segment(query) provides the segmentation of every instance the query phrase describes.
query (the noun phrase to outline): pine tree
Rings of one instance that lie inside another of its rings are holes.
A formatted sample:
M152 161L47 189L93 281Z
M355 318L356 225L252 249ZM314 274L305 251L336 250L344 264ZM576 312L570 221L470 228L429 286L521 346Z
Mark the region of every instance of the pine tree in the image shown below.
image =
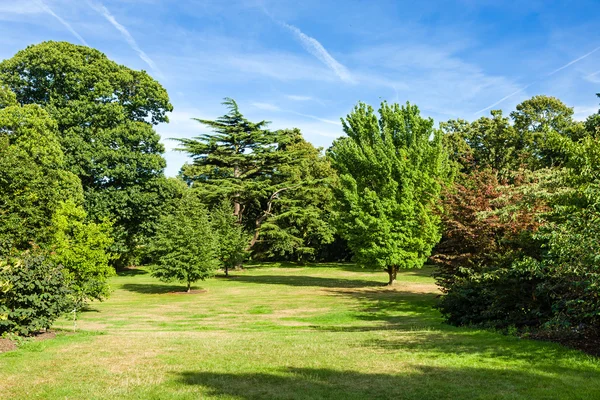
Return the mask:
M334 165L340 175L340 184L337 192L340 229L360 265L383 268L389 273L389 285L394 283L397 271L401 268L421 267L440 238L440 222L437 214L432 211L438 202L442 183L448 173L447 158L442 146L440 133L433 128L433 120L421 117L417 107L408 103L404 106L390 105L384 102L379 110L379 119L372 108L360 102L342 123L347 136L335 141L329 153Z
M253 233L248 245L248 250L253 249L266 225L273 234L277 228L280 237L290 241L291 230L284 231L283 225L268 224L277 213L289 211L289 206L284 205L286 196L291 196L293 192L311 185L318 185L319 182L297 173L298 166L310 155L310 150L305 146L298 146L303 140L300 131L296 129L272 131L266 129L268 122L262 121L255 123L246 119L241 113L236 102L232 99L226 98L223 104L228 108L229 112L213 121L197 119L200 123L213 129L213 133L207 133L191 139L177 139L182 145L179 150L186 152L194 159L193 163L184 166L182 172L183 177L199 194L205 203L215 205L225 200L232 201L234 208L233 212L238 223ZM310 207L295 207L296 212L310 211ZM303 241L300 236L293 239Z

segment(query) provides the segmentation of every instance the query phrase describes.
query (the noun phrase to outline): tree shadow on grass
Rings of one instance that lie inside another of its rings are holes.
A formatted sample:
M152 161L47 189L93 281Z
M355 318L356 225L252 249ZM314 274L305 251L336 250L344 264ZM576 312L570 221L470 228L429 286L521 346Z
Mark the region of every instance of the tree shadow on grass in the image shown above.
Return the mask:
M240 275L234 277L235 281L260 284L267 284L284 285L298 287L314 287L337 288L351 288L374 287L382 286L382 283L374 281L351 279L343 279L327 278L299 275Z
M336 332L396 331L400 334L398 338L388 336L370 339L362 343L363 347L377 348L387 351L395 351L435 353L439 356L475 356L488 359L503 359L509 362L515 360L537 363L541 369L562 372L563 368L555 364L557 360L569 360L573 351L558 344L511 337L488 331L475 329L453 327L444 323L439 312L433 307L436 303L436 294L395 291L346 290L344 291L331 291L334 295L354 297L359 303L359 310L355 316L356 321L365 321L349 325L312 325L312 329Z
M148 274L148 271L138 268L128 268L121 270L117 271L117 275L122 277L133 276L143 275Z
M127 283L129 284L124 284L120 287L125 290L142 294L165 294L175 292L185 292L186 290L185 285L177 285L155 284L131 284ZM192 286L191 290L196 290L200 289L200 288Z
M396 374L376 373L310 368L287 368L269 373L224 373L187 371L177 374L178 383L202 386L206 391L202 394L249 399L420 399L489 399L546 398L558 399L597 398L600 394L600 385L586 383L595 372L591 369L584 371L565 369L560 380L534 369L503 369L464 367L429 367L418 365L403 365L404 371Z

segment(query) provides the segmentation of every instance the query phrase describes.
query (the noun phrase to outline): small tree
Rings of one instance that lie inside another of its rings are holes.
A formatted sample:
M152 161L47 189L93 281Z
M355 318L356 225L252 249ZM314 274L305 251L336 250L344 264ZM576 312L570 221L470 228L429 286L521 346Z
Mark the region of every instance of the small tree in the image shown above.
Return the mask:
M207 210L196 196L188 191L178 203L178 207L172 213L162 216L158 222L155 236L152 241L150 253L154 263L151 274L164 282L179 281L187 284L187 293L191 288L191 284L199 280L204 280L213 275L219 265L217 257L217 247L216 238L207 215Z
M106 222L99 224L87 221L87 215L83 208L77 205L70 200L61 204L52 218L52 228L53 234L50 246L52 250L51 258L55 262L64 266L69 285L75 300L75 308L80 308L89 300L102 300L108 296L109 292L108 278L115 274L114 269L109 265L110 257L108 249L112 242L110 235L111 227L110 223Z
M242 226L237 223L237 218L234 214L232 204L228 201L223 201L220 205L212 210L211 215L212 228L218 240L218 248L217 255L220 262L225 271L225 275L228 276L229 269L239 267L248 255L247 247L249 235L244 232Z
M366 266L382 268L388 272L390 285L394 283L399 268L421 267L440 238L440 219L433 210L439 200L441 185L447 173L447 158L442 146L439 131L433 129L433 120L421 117L417 107L409 104L405 106L389 105L383 102L379 111L379 119L372 108L361 102L343 122L344 131L348 136L335 141L329 153L340 176L340 183L337 192L341 233L353 252L358 263Z
M0 261L0 333L9 332L25 336L50 327L55 320L70 309L72 305L71 292L68 285L66 272L62 266L55 263L36 247L32 250L24 252L17 257L9 257Z

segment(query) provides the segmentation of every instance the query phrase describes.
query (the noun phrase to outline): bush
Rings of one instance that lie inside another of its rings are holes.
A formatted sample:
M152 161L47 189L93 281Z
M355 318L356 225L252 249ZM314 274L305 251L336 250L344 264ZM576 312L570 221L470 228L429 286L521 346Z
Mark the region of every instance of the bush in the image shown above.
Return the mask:
M36 249L22 253L18 258L10 258L0 262L0 333L7 332L25 336L50 327L55 320L70 309L72 305L71 294L67 284L67 278L63 267L54 263L43 253Z

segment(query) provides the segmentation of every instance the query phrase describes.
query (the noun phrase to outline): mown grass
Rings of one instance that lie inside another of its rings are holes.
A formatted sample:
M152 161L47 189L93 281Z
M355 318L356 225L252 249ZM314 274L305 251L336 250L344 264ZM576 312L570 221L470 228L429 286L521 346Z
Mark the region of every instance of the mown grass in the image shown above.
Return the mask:
M67 318L56 325L66 333L51 341L28 343L16 351L0 354L0 398L45 399L65 398L102 399L426 399L600 399L600 365L596 359L558 345L519 339L484 331L456 328L443 324L437 311L432 308L437 293L428 269L401 273L397 287L384 287L385 273L358 269L350 265L331 265L314 266L270 265L251 267L229 279L219 277L196 286L208 291L191 295L171 294L183 287L160 283L142 270L130 271L113 279L114 293L108 301L94 304L80 316L78 333L66 335L72 324Z

